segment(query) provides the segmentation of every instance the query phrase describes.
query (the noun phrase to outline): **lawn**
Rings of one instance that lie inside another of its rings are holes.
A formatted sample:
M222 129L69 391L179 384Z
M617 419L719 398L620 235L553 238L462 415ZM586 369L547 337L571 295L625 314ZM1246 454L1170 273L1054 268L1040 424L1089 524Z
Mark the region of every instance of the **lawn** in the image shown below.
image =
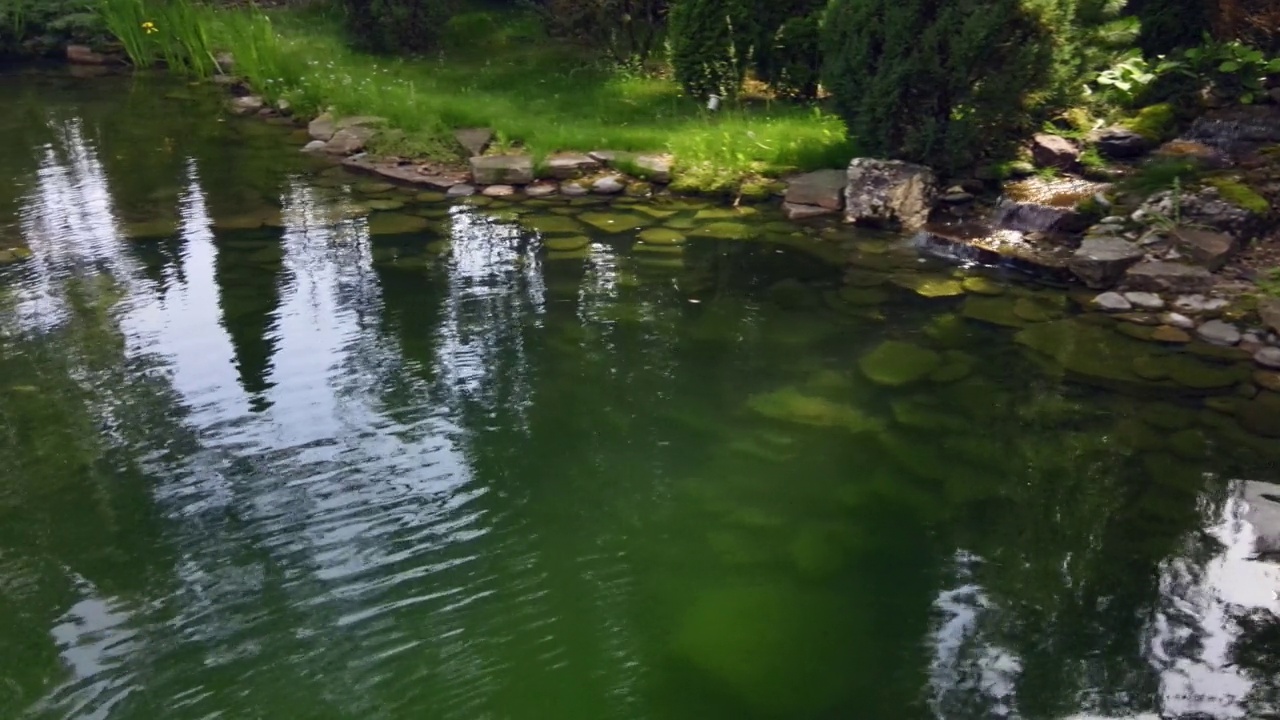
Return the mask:
M642 71L624 69L584 49L547 39L535 17L516 12L469 11L457 15L449 22L439 54L431 57L390 57L365 55L347 48L336 18L321 11L276 10L268 17L279 46L255 59L256 45L248 41L262 21L248 19L244 11L218 11L212 36L234 50L238 70L267 95L285 97L303 113L332 108L339 114L381 115L406 134L384 149L402 154L436 157L457 153L451 130L464 127L491 127L496 133L498 150L518 148L538 158L557 151L623 150L669 152L675 156L678 181L688 189L727 190L745 179L802 170L843 166L853 154L840 119L818 108L749 95L725 103L718 112L708 112L705 99L686 98L658 65Z

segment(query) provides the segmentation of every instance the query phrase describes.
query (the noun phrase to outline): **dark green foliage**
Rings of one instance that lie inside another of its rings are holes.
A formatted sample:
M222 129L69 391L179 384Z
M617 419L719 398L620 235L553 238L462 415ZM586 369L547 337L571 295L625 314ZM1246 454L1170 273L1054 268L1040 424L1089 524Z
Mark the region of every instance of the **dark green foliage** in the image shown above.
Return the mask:
M376 52L424 52L434 49L441 30L450 16L450 0L343 0L347 26L357 46Z
M820 12L826 4L824 0L762 0L755 14L757 35L753 48L755 69L759 78L771 85L778 94L795 98L813 98L817 93L821 69L820 26Z
M665 0L530 0L529 4L542 18L548 31L553 37L571 40L585 45L596 46L608 51L619 62L635 60L643 63L659 45L665 34L669 2Z
M1139 46L1148 57L1170 53L1175 50L1189 48L1199 45L1210 30L1209 3L1205 0L1133 0L1129 8L1140 20Z
M0 56L11 54L42 54L56 51L67 44L75 42L92 44L103 38L104 29L91 0L0 0Z
M676 78L686 92L693 97L704 98L712 94L728 97L737 93L745 73L745 48L740 44L747 37L740 22L735 26L738 4L735 0L679 0L671 10L669 22L671 61Z
M870 155L908 159L952 171L970 166L985 155L997 155L1017 141L1061 101L1061 90L1070 79L1055 54L1070 48L1071 30L1062 26L1067 0L904 0L834 0L826 14L823 36L825 86L835 95L836 106L861 152Z

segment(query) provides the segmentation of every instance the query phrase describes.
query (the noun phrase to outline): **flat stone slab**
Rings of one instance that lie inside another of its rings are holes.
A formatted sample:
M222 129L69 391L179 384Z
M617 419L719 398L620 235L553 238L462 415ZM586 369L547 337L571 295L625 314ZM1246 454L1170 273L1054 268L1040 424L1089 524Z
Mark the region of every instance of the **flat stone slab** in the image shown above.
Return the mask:
M359 157L343 159L342 165L349 169L376 175L394 181L446 191L467 181L467 175L462 172L423 171L419 166L394 162L380 162Z
M494 132L488 128L463 128L455 131L454 135L459 144L468 151L471 156L478 156L483 154L490 144L494 136Z
M326 142L333 137L337 130L336 122L332 116L328 113L324 113L310 121L308 124L308 134L314 140Z
M673 158L668 155L638 155L633 158L633 163L640 172L641 177L652 182L663 184L670 183L672 179Z
M788 220L794 221L830 215L838 213L838 209L833 209L815 205L793 203L788 201L783 204L783 211Z
M820 170L792 178L788 183L784 200L789 204L815 206L836 211L843 209L845 188L848 180L846 170Z
M600 170L602 166L600 161L586 155L574 154L559 154L550 156L546 160L546 173L549 177L561 180L580 178L587 174Z
M1146 261L1135 264L1126 271L1123 282L1126 288L1138 291L1152 292L1191 293L1203 292L1209 289L1213 281L1212 274L1205 267L1164 261Z
M1183 227L1175 230L1172 234L1175 241L1195 262L1213 271L1221 269L1240 249L1240 243L1231 235L1210 230Z
M470 164L473 182L482 185L526 185L534 182L534 166L532 158L526 155L494 155L471 157Z

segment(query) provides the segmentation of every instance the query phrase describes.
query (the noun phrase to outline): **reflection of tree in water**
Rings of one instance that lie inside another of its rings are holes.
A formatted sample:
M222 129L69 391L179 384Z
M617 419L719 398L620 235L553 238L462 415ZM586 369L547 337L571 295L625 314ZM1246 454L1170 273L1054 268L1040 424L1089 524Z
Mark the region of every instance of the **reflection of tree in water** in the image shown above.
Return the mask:
M165 448L178 450L186 440L174 422L180 418L163 383L146 375L147 360L132 360L125 356L124 340L111 315L119 291L104 275L66 281L63 320L37 333L9 322L0 331L0 431L0 465L6 469L0 493L0 638L5 646L23 651L0 653L0 675L13 681L0 691L0 714L11 716L61 681L68 671L57 668L61 662L48 632L59 625L59 616L92 595L135 608L171 581L173 558L168 554L151 496L151 483L136 457Z
M218 287L222 325L230 337L235 353L235 361L242 388L251 396L254 409L260 411L270 406L264 395L271 385L268 380L278 341L277 325L282 294L288 281L283 263L282 230L260 230L217 234L216 239L215 280Z

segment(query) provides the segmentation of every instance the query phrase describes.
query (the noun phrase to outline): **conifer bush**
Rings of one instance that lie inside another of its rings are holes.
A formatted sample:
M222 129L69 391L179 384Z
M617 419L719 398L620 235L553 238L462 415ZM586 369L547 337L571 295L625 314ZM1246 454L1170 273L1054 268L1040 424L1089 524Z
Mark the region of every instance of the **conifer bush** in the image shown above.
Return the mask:
M823 31L824 83L861 154L904 159L951 171L963 169L1016 143L1063 99L1063 87L1071 82L1059 68L1068 66L1059 55L1071 51L1070 0L833 0L825 15Z
M670 12L669 23L671 62L675 77L687 94L697 98L704 98L712 94L727 97L735 95L740 87L746 70L743 26L746 20L735 12L739 3L735 0L677 0Z

